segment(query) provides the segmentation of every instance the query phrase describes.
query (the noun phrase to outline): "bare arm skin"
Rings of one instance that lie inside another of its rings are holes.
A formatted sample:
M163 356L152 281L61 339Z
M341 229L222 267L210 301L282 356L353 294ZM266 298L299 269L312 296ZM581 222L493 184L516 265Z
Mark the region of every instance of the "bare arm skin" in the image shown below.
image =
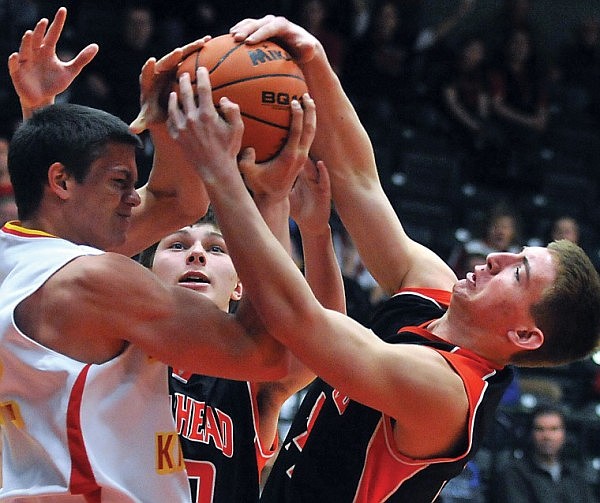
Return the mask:
M170 286L163 283L152 273L134 261L119 254L108 253L100 256L85 256L77 258L55 273L36 293L20 304L16 311L16 321L20 329L41 344L80 361L94 363L102 363L118 355L129 344L135 344L149 355L177 368L185 368L195 372L244 380L252 376L265 379L278 378L287 371L287 362L282 356L281 346L263 333L248 331L237 317L220 311L211 300L176 285Z
M238 106L223 98L220 103L221 118L212 105L207 71L201 68L197 71L198 106L194 102L190 80L182 78L180 85L184 110L179 109L176 97L172 94L169 104L171 134L186 146L191 158L195 160L215 209L231 255L249 296L271 334L286 345L297 357L319 376L352 398L392 416L396 420L395 433L397 444L406 455L421 457L439 455L450 452L463 432L467 413L467 400L462 381L441 356L429 348L396 346L384 343L369 330L339 312L326 309L319 303L297 267L266 226L242 181L234 154L212 147L217 139L234 144L243 128ZM315 127L315 105L306 95L303 99L304 113L298 102L292 102L292 121L304 122L304 128Z

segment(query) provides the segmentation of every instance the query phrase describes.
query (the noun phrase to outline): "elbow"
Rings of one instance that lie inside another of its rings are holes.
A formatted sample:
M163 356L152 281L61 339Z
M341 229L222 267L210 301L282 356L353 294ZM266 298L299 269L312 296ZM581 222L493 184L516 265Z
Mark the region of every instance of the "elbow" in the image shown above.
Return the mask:
M261 361L258 367L261 369L260 376L255 380L266 381L277 381L282 379L290 373L292 365L292 358L290 352L281 344L274 339L266 345L270 346L261 352Z

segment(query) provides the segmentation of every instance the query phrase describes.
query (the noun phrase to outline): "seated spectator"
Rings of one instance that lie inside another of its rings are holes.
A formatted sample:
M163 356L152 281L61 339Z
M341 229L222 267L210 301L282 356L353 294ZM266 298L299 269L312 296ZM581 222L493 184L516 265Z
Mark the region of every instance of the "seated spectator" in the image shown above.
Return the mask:
M546 71L539 66L537 55L533 50L533 41L530 33L522 28L510 33L505 41L502 60L491 69L490 76L492 118L498 123L503 135L507 157L495 166L496 170L490 170L488 175L498 181L511 184L518 178L523 185L526 181L523 177L528 173L520 169L520 162L539 145L548 126L549 108L548 76Z
M402 26L399 4L392 0L384 0L376 3L373 9L369 26L364 35L355 41L348 50L351 56L347 59L342 77L350 97L361 112L371 113L374 120L389 120L396 115L399 106L411 102L412 78L410 71L410 43L406 39Z
M475 265L485 264L485 257L491 252L509 252L518 253L521 248L520 223L520 217L508 204L502 201L491 207L487 218L484 224L484 229L481 237L475 237L455 247L447 261L459 278L464 277L466 273L472 271Z
M498 128L490 122L491 104L487 47L481 36L470 36L462 42L450 71L441 86L441 99L448 118L448 133L455 145L465 154L463 181L472 182L485 181L485 170L480 169L482 165L488 166L498 158L498 149L505 147L499 139Z
M332 67L339 76L342 72L345 53L345 38L331 25L330 4L330 0L309 0L307 1L295 2L293 17L297 23L305 28L319 39L322 43Z
M459 125L458 140L469 147L473 146L484 129L485 124L489 116L489 89L486 72L486 49L483 40L477 36L464 41L456 58L450 80L443 84L443 101L453 120Z
M576 34L574 40L568 42L562 50L560 57L560 68L562 73L561 77L565 88L567 112L572 111L579 115L583 113L589 118L596 115L600 110L600 92L598 88L598 82L600 78L600 19L595 17L588 17L579 22L574 30Z
M549 241L562 239L566 239L579 245L580 237L580 231L578 222L575 218L568 216L563 216L558 218L553 222L550 235L550 239Z
M592 489L582 475L581 467L565 456L566 432L565 419L561 408L553 405L541 405L532 412L529 433L529 444L520 459L511 459L498 469L493 481L490 494L494 503L593 503L598 501Z

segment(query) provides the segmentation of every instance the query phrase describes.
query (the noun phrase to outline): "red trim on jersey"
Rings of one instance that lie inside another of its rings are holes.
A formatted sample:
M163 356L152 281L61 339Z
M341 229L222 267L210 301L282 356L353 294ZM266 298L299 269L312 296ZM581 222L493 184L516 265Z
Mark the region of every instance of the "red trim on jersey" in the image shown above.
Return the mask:
M452 293L449 291L438 289L429 288L411 287L399 289L396 293L400 293L404 292L409 293L416 293L430 298L439 303L445 307L449 306Z
M50 237L54 238L57 237L44 231L26 228L21 226L19 221L14 220L12 221L6 222L2 228L2 231L8 234L14 235L22 237L33 237L31 238L40 237Z
M271 446L265 447L262 443L260 437L260 417L257 399L258 387L256 383L248 382L248 386L251 402L253 421L255 433L255 438L254 443L256 454L259 480L260 480L262 471L267 463L274 455L277 449L279 441L277 430Z
M67 429L68 443L71 459L70 494L82 494L86 496L86 500L90 503L100 502L100 493L101 489L95 479L91 465L87 455L85 444L82 434L81 427L81 406L82 396L88 372L92 365L87 364L80 373L75 382L69 400L67 412Z

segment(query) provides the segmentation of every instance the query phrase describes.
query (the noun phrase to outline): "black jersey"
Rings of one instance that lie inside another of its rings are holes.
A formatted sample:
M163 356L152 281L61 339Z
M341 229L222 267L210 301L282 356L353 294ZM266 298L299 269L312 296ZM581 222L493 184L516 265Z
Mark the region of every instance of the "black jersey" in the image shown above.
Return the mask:
M298 502L324 503L431 502L448 480L458 474L475 451L483 435L485 424L492 419L496 407L505 389L513 378L510 369L495 369L486 361L471 353L439 339L424 329L428 322L443 315L446 306L436 300L444 297L449 301L449 292L413 290L399 293L386 302L374 316L373 330L383 339L393 344L420 344L430 346L443 355L461 377L468 395L470 413L464 443L455 457L425 460L408 458L400 453L395 447L393 436L393 419L381 412L353 401L319 379L312 384L295 418L268 479L261 500L269 503Z
M192 495L192 501L199 503L222 503L257 502L259 495L259 472L269 454L264 452L259 443L257 433L258 419L256 405L252 399L251 383L180 372L170 370L169 384L172 409L181 444Z

